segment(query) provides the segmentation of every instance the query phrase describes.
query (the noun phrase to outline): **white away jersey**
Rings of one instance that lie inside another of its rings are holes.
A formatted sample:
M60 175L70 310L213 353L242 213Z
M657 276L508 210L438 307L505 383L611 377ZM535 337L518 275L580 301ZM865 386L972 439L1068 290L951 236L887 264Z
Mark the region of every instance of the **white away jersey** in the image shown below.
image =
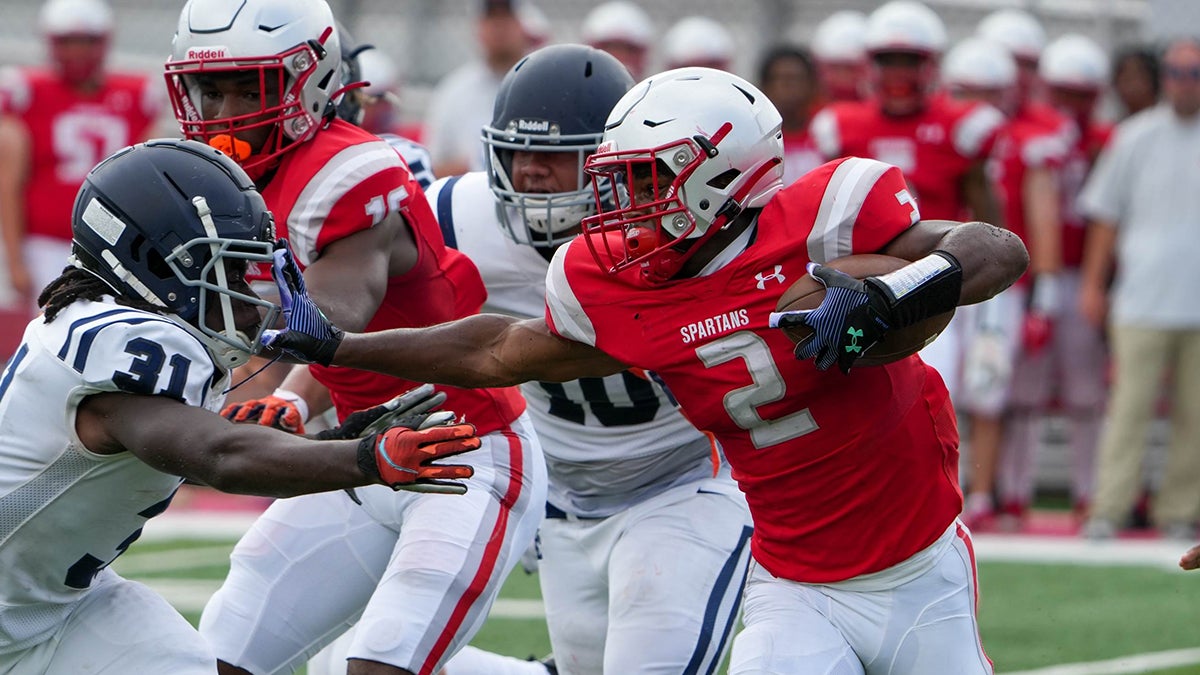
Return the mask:
M520 385L546 455L550 478L549 502L568 513L600 517L610 515L672 486L712 475L711 445L680 413L670 395L656 382L628 371L604 378L586 378L565 383L533 382ZM426 191L448 245L459 249L476 264L489 294L483 310L523 318L541 317L545 307L545 277L550 264L533 247L513 241L499 221L485 171L438 180ZM515 223L520 216L515 210L508 215Z
M0 571L0 653L17 650L47 639L86 592L94 577L137 538L147 519L163 512L182 480L151 468L129 452L99 456L82 447L74 427L78 405L86 396L106 392L169 396L187 404L219 411L227 376L215 366L205 346L185 328L163 316L105 302L79 301L66 308L48 325L40 317L29 324L21 344L0 377Z

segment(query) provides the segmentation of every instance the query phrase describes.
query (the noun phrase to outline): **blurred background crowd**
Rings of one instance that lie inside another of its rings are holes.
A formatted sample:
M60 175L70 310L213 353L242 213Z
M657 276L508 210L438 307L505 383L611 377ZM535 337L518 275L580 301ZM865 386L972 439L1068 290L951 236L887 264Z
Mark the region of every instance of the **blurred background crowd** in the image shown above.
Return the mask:
M356 59L366 86L362 125L375 133L394 133L427 146L432 174L448 176L482 168L481 133L502 75L525 54L548 43L586 42L615 54L638 80L659 70L693 64L729 70L758 83L783 114L788 179L842 154L867 155L902 167L925 218L982 219L1017 230L1031 250L1031 272L1011 293L964 312L925 354L947 380L963 421L965 518L975 529L1022 530L1032 505L1051 503L1074 512L1079 533L1097 540L1144 528L1172 538L1191 539L1200 513L1200 322L1200 264L1200 140L1200 47L1183 39L1200 24L1200 4L1190 0L935 0L885 3L854 0L646 0L597 3L591 0L329 0L353 45L374 45ZM58 274L68 243L52 222L69 223L69 196L91 166L111 151L146 137L178 135L161 75L181 2L162 0L0 0L0 217L6 254L0 258L0 350L11 351L44 283ZM58 108L77 112L55 123Z

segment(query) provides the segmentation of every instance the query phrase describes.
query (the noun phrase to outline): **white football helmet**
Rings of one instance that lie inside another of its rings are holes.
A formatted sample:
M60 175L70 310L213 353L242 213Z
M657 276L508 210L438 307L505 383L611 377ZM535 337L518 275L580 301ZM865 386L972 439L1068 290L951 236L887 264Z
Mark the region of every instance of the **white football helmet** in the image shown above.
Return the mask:
M40 9L38 17L38 26L42 34L49 37L69 35L107 35L112 32L114 21L112 11L103 0L48 0Z
M621 98L610 113L601 145L586 163L585 170L592 176L598 213L583 220L587 241L604 270L613 273L635 266L641 267L644 279L656 284L669 280L702 244L746 209L761 208L781 189L783 172L782 118L776 108L759 89L736 75L714 69L694 67L667 71L646 79ZM604 201L611 190L616 204ZM695 240L684 248L677 245L686 240Z
M1107 85L1109 69L1108 56L1092 39L1082 35L1073 33L1064 35L1050 43L1043 52L1039 65L1039 75L1047 85L1061 88L1094 91L1102 89Z
M1046 45L1047 37L1041 24L1034 16L1023 10L1012 8L995 10L982 19L977 26L977 35L1002 45L1016 58L1031 61L1038 61Z
M941 54L947 44L947 33L941 18L927 6L914 0L893 0L876 9L868 16L864 38L865 47L868 52L910 52L935 56Z
M997 90L1008 89L1016 85L1017 77L1017 69L1015 60L1010 52L1001 44L986 38L977 36L964 39L947 52L941 63L941 74L943 82L948 85L968 88Z
M811 40L811 50L817 60L830 62L859 62L865 58L864 36L867 19L863 13L851 10L843 10L834 13L818 24Z
M614 0L599 5L587 14L581 27L581 40L593 46L610 41L622 41L645 48L649 47L654 37L654 27L650 18L642 8L635 4L626 0Z
M172 45L172 54L165 67L170 99L185 137L222 147L247 169L259 166L313 136L335 113L334 98L341 88L341 49L333 15L325 0L188 0L182 11ZM255 113L206 121L202 115L198 78L256 71L264 87L269 82L278 82L279 100L273 102L263 98L261 109ZM243 156L234 138L236 132L269 125L276 125L265 147L252 156Z
M663 38L663 53L665 62L668 69L699 65L727 70L732 63L734 56L734 40L729 30L715 20L701 16L688 16L675 23Z

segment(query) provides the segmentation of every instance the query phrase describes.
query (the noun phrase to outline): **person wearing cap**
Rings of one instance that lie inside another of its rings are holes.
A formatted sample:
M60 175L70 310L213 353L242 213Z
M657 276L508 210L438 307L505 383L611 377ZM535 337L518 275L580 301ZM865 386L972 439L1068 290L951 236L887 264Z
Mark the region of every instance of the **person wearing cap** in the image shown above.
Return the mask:
M581 29L581 41L593 47L609 53L624 65L636 81L646 76L650 50L654 36L654 26L649 16L640 6L626 0L615 0L595 6L585 17Z
M435 87L424 121L424 141L432 156L434 174L440 176L451 176L485 168L482 147L479 141L482 128L490 119L494 99L504 74L525 55L549 39L548 23L541 11L525 0L482 0L476 19L476 36L480 51L479 56L450 73Z
M62 272L70 252L71 210L74 198L88 171L102 159L121 148L149 137L163 101L160 80L141 74L110 72L104 66L114 25L112 9L102 0L47 0L38 15L38 29L47 42L49 61L45 65L7 69L0 78L0 219L10 285L30 311L36 312L35 298L45 286Z

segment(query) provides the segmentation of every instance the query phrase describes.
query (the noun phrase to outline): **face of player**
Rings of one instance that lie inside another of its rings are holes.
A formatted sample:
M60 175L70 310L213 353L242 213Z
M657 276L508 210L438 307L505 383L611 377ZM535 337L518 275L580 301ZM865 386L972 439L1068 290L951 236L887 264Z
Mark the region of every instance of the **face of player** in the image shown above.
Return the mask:
M255 335L263 318L257 306L236 298L230 298L230 303L236 328L247 335ZM225 260L226 286L232 291L257 298L259 297L251 288L246 280L247 263L243 260ZM217 329L223 326L221 303L215 292L205 291L210 293L207 300L206 313L204 318L206 326ZM214 284L217 279L210 279Z
M762 90L783 116L785 128L803 127L807 121L809 109L814 95L814 83L806 66L800 59L792 57L782 57L775 60L771 65L762 84Z
M262 151L267 141L275 130L275 124L269 123L272 117L266 114L259 115L263 110L277 106L282 86L279 75L266 70L262 77L256 69L225 74L197 76L196 81L201 101L201 114L206 121L240 118L233 129L233 137L249 146L250 154L256 154Z
M929 77L932 66L929 58L920 54L908 52L883 52L874 54L872 58L876 93L886 114L896 116L910 115L920 111L924 106Z
M1021 97L1021 101L1026 100L1037 87L1038 81L1038 60L1021 57L1016 57L1015 60L1017 67L1017 94Z
M580 164L579 154L572 152L542 152L514 151L511 172L514 190L521 193L549 194L573 191L579 188Z
M1076 89L1051 86L1047 88L1048 97L1052 104L1065 114L1083 124L1090 120L1098 98L1099 92L1094 90L1086 89Z
M822 61L818 66L822 88L827 96L834 101L852 101L861 99L862 84L866 70L863 63L856 62Z
M52 58L60 74L67 83L74 87L85 87L98 85L108 47L108 39L106 35L72 35L56 36L50 40L50 49Z
M608 53L613 56L625 66L635 80L641 80L644 75L646 67L647 49L630 42L619 40L597 42L591 46Z
M1179 117L1192 117L1200 112L1200 45L1189 43L1181 43L1169 49L1163 59L1163 93Z

